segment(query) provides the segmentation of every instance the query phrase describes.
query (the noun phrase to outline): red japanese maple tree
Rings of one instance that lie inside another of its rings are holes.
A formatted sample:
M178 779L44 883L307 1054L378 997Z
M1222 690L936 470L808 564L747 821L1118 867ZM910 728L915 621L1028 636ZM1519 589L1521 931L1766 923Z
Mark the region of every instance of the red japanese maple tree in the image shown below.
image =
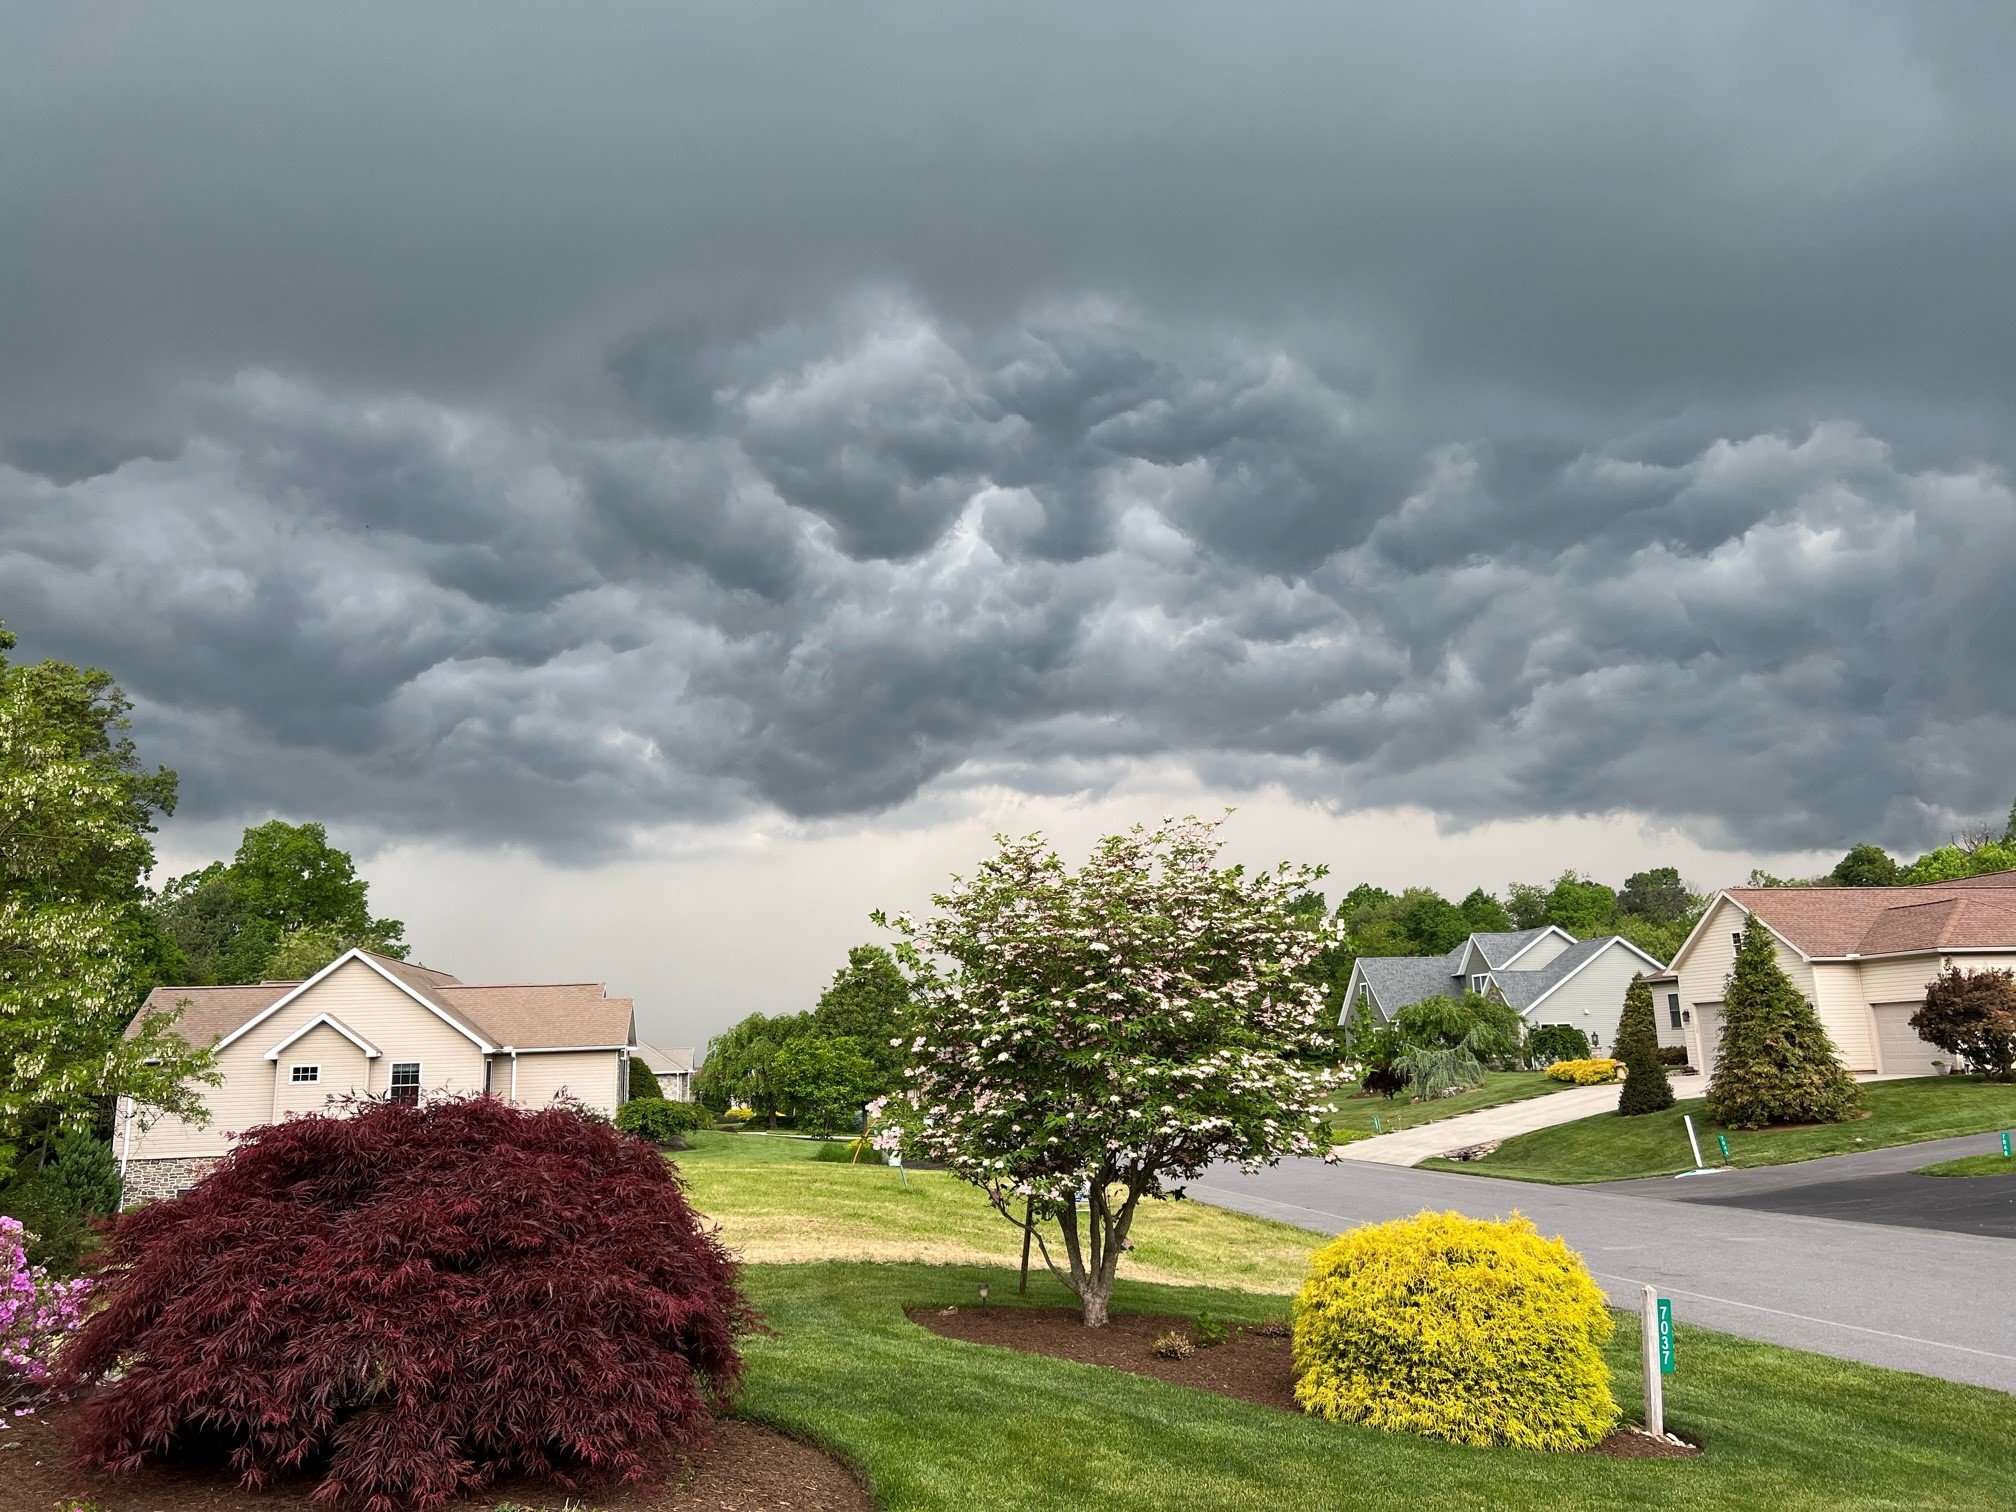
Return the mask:
M737 1335L755 1325L725 1250L692 1211L663 1156L643 1141L564 1108L528 1113L480 1097L410 1106L371 1103L351 1116L302 1117L259 1130L192 1191L121 1217L108 1243L99 1310L67 1349L62 1365L72 1384L103 1384L79 1409L74 1443L81 1464L117 1469L222 1448L248 1488L296 1470L319 1474L318 1499L360 1504L371 1512L434 1507L508 1472L541 1475L568 1486L645 1478L668 1451L696 1447L741 1377Z

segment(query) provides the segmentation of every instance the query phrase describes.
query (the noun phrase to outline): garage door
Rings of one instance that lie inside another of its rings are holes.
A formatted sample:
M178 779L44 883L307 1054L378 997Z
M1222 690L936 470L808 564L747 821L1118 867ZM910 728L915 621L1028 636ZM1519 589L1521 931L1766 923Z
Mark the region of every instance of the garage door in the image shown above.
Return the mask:
M1713 1077L1721 1032L1722 1003L1697 1004L1693 1011L1695 1023L1699 1031L1702 1047L1701 1074L1704 1082Z
M1885 1074L1935 1075L1934 1059L1949 1060L1945 1053L1918 1037L1909 1024L1909 1020L1920 1004L1877 1005L1874 1010L1881 1068Z

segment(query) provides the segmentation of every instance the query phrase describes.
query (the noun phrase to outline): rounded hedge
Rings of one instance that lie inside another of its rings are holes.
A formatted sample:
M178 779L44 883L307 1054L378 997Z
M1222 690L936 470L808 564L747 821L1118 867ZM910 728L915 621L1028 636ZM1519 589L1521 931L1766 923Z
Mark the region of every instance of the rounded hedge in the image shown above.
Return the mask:
M710 1126L712 1121L701 1105L670 1100L659 1097L633 1098L618 1109L615 1119L616 1126L623 1131L636 1134L660 1146L682 1143L684 1135Z
M318 1499L363 1505L370 1512L437 1507L508 1472L546 1476L568 1486L648 1477L669 1451L698 1445L741 1376L737 1337L754 1322L726 1251L688 1206L669 1163L646 1143L566 1107L527 1112L481 1097L411 1106L374 1101L350 1116L301 1116L255 1131L211 1174L182 1196L122 1215L111 1233L98 1309L63 1356L67 1383L102 1386L79 1407L74 1446L82 1463L119 1470L190 1452L228 1451L248 1488L295 1470L319 1474Z
M1524 1217L1495 1222L1427 1211L1413 1218L1360 1227L1316 1251L1296 1305L1293 1342L1297 1400L1313 1415L1468 1444L1569 1451L1594 1445L1615 1425L1619 1415L1602 1349L1614 1326L1604 1298L1578 1255L1558 1239L1544 1239Z

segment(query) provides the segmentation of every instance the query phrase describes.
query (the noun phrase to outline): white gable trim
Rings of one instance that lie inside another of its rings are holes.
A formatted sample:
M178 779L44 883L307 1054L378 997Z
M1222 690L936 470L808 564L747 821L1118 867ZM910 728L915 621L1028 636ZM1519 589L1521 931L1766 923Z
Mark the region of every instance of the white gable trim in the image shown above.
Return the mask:
M368 1059L379 1057L380 1051L348 1028L331 1014L324 1012L313 1018L267 1052L264 1058L275 1062L286 1049L318 1027L326 1025L361 1050Z
M1338 1022L1340 1026L1346 1024L1361 992L1367 995L1373 1009L1382 1023L1389 1021L1388 1015L1363 971L1361 958L1355 961L1342 1001Z
M1725 889L1716 896L1674 956L1666 971L1677 975L1682 962L1717 912L1721 904L1726 901L1747 919L1753 915ZM1772 936L1804 961L1832 959L1852 959L1852 957L1828 958L1811 956L1766 921L1762 921ZM1926 952L1913 951L1909 953L1917 954Z
M1580 942L1560 926L1549 924L1543 931L1522 947L1500 967L1493 969L1510 970L1521 957L1542 942L1549 933L1559 935L1566 945L1572 946Z
M1657 971L1664 973L1665 968L1648 954L1623 937L1612 935L1604 949L1595 952L1545 991L1521 1012L1528 1016L1542 1005L1547 999L1595 962L1604 958L1613 948L1620 946L1636 955Z
M221 1051L310 990L345 964L354 960L361 963L413 1001L488 1054L496 1049L381 966L360 948L353 947L303 982L285 993L271 1005L215 1044L213 1051Z

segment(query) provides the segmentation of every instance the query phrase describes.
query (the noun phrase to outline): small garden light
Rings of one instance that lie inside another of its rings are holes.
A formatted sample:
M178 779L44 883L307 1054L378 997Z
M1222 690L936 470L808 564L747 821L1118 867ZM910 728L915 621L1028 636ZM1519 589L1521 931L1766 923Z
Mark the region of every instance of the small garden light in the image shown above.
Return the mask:
M989 1283L983 1280L979 1284L979 1295L982 1312L988 1311L989 1291Z

